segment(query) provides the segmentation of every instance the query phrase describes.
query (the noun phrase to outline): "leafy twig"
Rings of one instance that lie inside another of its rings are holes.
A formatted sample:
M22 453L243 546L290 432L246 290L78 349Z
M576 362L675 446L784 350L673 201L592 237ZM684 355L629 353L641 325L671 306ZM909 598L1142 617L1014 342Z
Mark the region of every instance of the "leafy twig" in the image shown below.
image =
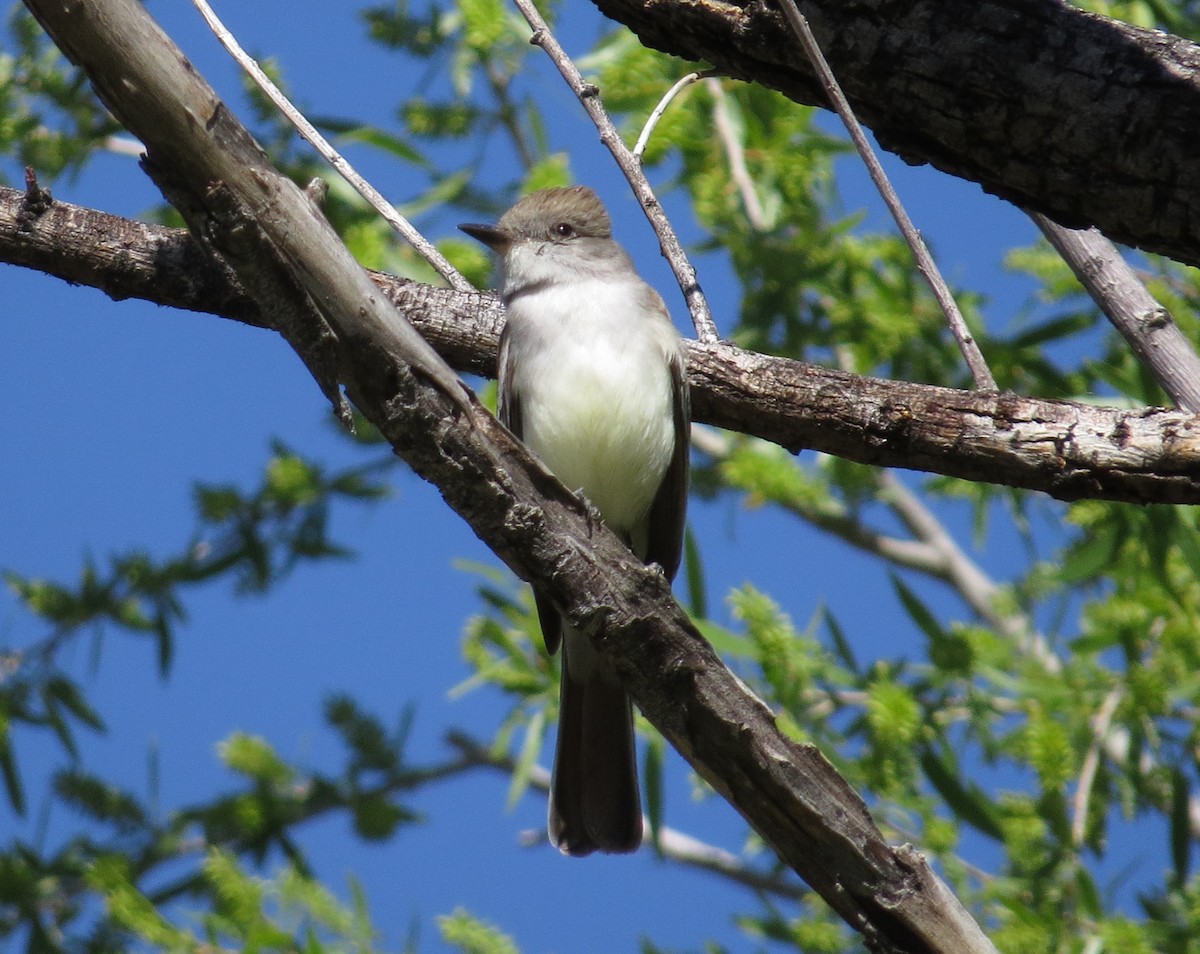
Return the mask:
M973 610L999 633L1018 640L1021 651L1034 657L1049 673L1059 673L1063 664L1025 614L1020 612L1002 613L997 608L1000 594L999 587L958 545L935 515L892 473L885 471L880 476L882 498L916 538L938 556L938 568L929 572L950 584Z

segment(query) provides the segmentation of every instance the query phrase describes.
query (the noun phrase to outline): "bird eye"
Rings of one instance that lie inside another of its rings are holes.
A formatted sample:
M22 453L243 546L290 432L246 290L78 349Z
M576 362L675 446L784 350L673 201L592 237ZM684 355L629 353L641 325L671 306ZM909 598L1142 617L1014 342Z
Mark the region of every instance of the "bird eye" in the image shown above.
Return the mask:
M564 238L569 238L575 235L575 229L569 222L560 222L553 226L553 232L558 236Z

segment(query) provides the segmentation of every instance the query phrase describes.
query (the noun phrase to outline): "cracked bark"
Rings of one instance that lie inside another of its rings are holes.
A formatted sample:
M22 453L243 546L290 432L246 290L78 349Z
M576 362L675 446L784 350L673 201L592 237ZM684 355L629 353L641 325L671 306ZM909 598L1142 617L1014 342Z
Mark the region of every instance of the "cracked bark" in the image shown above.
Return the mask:
M807 448L874 465L901 467L1043 491L1061 499L1088 497L1146 503L1200 503L1200 421L1191 413L1153 408L1119 409L1000 393L966 391L863 377L804 363L745 351L725 344L688 343L688 366L695 419L770 440L794 451ZM274 327L227 266L205 253L186 231L153 226L58 202L34 219L24 212L23 193L0 187L0 258L101 289L114 298L137 297L176 307L209 312L263 327ZM494 376L496 345L503 317L496 297L488 293L464 293L408 282L378 272L373 278L430 343L457 370Z
M1095 226L1113 240L1200 265L1200 152L1193 147L1200 124L1200 47L1180 38L1089 14L1058 0L804 0L800 4L861 122L872 128L882 145L912 164L927 163L1070 227ZM603 13L631 27L645 45L690 59L707 61L730 76L762 83L801 103L826 105L806 60L778 10L757 0L592 0Z

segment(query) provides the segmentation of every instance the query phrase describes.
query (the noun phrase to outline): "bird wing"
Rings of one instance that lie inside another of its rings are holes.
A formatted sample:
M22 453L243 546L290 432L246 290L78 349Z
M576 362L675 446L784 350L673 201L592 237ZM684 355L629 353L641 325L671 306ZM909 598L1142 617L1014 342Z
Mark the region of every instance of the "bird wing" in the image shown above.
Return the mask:
M520 440L524 440L521 406L521 396L516 386L511 360L509 341L510 327L507 323L501 333L498 364L499 371L498 418ZM553 654L557 651L562 639L562 621L559 613L550 599L535 585L532 590L547 652Z
M680 565L685 525L690 469L690 399L681 349L671 356L669 367L671 378L675 441L672 457L649 512L646 561L660 564L669 581L673 579Z

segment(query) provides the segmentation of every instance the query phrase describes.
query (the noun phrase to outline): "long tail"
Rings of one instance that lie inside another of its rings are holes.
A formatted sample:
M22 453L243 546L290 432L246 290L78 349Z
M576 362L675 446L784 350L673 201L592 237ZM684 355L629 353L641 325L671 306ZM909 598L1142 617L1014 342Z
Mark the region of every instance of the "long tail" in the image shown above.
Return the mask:
M549 811L549 829L551 840L565 855L582 856L597 850L610 853L635 852L642 840L642 818L639 795L631 704L623 690L603 670L583 636L567 630L565 634L559 724Z

